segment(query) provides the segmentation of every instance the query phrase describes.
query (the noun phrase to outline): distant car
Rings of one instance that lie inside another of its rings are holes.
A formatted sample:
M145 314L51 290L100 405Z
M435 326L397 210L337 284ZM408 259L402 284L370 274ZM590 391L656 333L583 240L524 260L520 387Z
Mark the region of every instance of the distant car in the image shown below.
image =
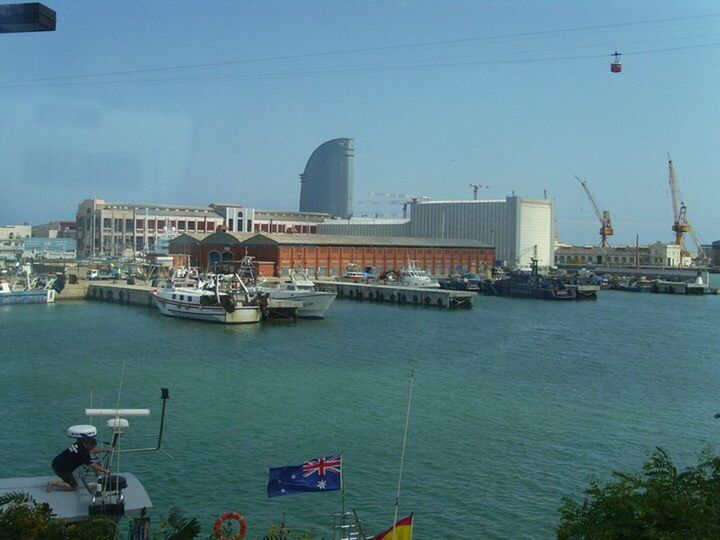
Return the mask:
M91 280L99 279L98 278L99 274L97 269L92 269L87 272L86 279Z

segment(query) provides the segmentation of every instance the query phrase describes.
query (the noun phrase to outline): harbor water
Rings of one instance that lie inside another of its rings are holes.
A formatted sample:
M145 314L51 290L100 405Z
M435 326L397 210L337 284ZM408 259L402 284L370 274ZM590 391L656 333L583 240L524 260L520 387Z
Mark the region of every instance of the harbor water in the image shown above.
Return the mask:
M453 311L336 300L325 320L272 325L225 326L168 318L151 309L90 302L70 302L44 306L0 306L0 403L4 444L0 445L0 477L51 475L50 460L67 445L66 427L88 421L82 414L92 395L94 406L150 407L152 417L132 419L125 445L153 447L159 420L161 386L170 390L163 447L173 459L159 453L122 455L120 466L140 477L155 505L154 524L174 506L201 521L204 536L209 535L215 517L234 510L247 517L250 536L261 539L272 522L330 537L331 514L342 508L339 491L266 498L267 468L299 464L310 458L343 452L346 509L355 509L372 534L392 525L411 372L415 378L400 502L400 516L414 512L416 539L553 538L562 496L580 498L592 475L606 480L613 470L636 470L655 446L665 447L681 467L694 462L697 452L720 438L720 422L712 418L720 406L720 296L687 297L602 291L597 302L549 302L491 297L477 297L474 309Z

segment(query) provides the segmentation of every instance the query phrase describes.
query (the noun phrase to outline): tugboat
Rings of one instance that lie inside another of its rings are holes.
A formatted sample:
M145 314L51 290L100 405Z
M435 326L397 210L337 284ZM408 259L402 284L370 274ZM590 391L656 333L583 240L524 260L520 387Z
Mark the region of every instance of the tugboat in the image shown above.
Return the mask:
M577 288L567 286L558 279L546 277L539 274L538 269L538 262L537 258L531 258L531 271L516 270L496 280L486 281L485 292L489 295L531 298L553 300L576 300L577 294Z

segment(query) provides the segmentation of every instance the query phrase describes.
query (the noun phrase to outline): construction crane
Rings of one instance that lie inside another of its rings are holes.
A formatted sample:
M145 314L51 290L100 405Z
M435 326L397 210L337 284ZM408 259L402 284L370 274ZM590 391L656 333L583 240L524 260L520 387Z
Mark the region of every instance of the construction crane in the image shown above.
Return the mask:
M599 233L601 236L601 242L600 247L604 248L609 247L608 237L614 234L609 211L600 211L600 210L596 202L588 188L585 181L576 176L575 177L580 183L590 201L597 218L600 222L601 226Z
M698 250L698 259L704 263L708 263L708 258L703 249L700 242L687 218L687 207L684 202L677 181L673 161L668 153L669 182L672 200L673 212L673 224L672 229L675 233L675 244L679 245L681 250L681 257L688 257L689 253L685 245L684 236L687 232L690 235Z
M490 186L485 185L477 183L470 183L469 185L473 190L474 200L477 200L478 190L481 188L490 188Z
M358 205L374 205L378 206L402 205L403 209L403 218L407 220L408 210L409 206L420 201L426 201L431 200L429 196L414 195L399 193L370 192L370 195L379 196L385 196L390 197L390 200L374 200L358 201Z

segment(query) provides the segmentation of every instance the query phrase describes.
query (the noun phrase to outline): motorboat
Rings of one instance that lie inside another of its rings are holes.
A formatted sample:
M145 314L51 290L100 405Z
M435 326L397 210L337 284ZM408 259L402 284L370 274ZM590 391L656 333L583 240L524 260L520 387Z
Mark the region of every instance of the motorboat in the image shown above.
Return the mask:
M440 284L429 276L426 271L416 266L414 262L410 261L407 267L402 270L401 273L400 285L407 287L420 288L439 288Z
M207 283L197 279L195 286L176 286L173 280L169 280L163 288L151 291L152 302L160 311L164 315L174 317L201 320L226 324L234 324L257 323L262 319L262 306L258 297L251 294L241 281L232 281L230 289L220 290L220 276L214 276L211 281Z
M271 300L285 300L302 301L302 306L297 309L297 316L303 318L323 318L325 313L334 301L336 294L331 292L317 291L313 283L304 272L291 270L289 274L288 279L273 286L265 282L260 282L248 290L252 293L267 294Z

